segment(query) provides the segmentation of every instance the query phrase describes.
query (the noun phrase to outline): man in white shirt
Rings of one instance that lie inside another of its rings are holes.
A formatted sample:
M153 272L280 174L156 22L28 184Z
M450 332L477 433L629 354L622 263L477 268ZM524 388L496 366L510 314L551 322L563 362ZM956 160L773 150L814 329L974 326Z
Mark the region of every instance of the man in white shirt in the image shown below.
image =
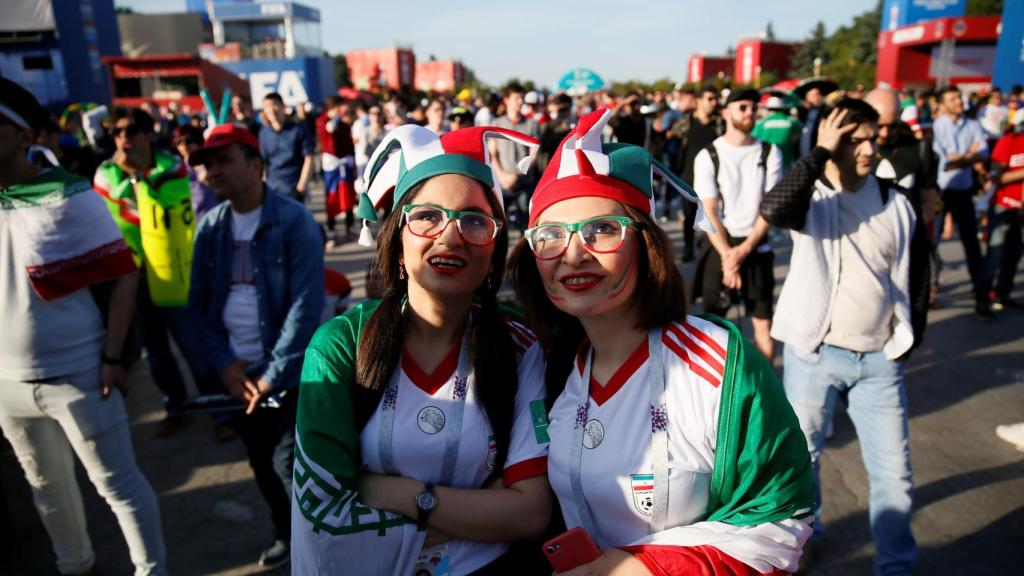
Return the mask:
M869 518L876 549L875 574L911 574L918 551L910 526L912 510L912 478L908 432L907 398L904 383L905 360L916 341L911 318L910 268L911 244L916 222L912 205L902 193L874 177L879 114L869 103L848 98L838 101L835 109L820 125L817 146L795 164L785 178L765 195L760 212L771 225L792 229L793 247L789 271L778 302L772 335L785 344L783 385L807 439L815 480L817 511L814 526L816 537L822 534L819 464L827 429L838 399L844 398L858 436L870 486Z
M694 293L702 295L705 311L724 316L730 306L732 291L738 292L753 323L756 347L770 361L773 357L773 342L770 335L774 284L773 255L767 236L770 224L758 215L763 194L781 179L783 168L782 153L777 147L751 137L756 116L759 94L755 89L731 91L722 113L726 123L726 132L697 155L694 167L694 188L717 231L708 235L710 244L701 256L694 283Z

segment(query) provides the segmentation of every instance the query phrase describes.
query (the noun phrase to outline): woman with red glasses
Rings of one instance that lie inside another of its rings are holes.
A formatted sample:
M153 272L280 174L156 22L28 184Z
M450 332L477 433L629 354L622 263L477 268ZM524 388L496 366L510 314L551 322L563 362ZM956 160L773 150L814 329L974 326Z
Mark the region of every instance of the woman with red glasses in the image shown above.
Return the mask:
M583 528L601 550L600 557L568 574L762 574L795 570L810 528L806 520L812 508L811 468L805 440L772 369L735 327L720 318L687 316L683 281L675 266L671 241L654 222L651 178L656 172L691 201L697 201L690 188L640 147L618 143L602 144L600 135L612 112L604 108L583 117L562 142L533 195L525 238L516 246L509 266L512 280L547 355L547 386L553 401L549 414L550 453L547 472L568 528ZM698 210L696 224L707 229L706 216Z
M531 332L499 315L496 298L503 274L508 242L500 191L493 182L484 140L501 137L536 150L537 141L513 131L494 128L470 128L439 136L423 127L408 125L392 130L370 159L359 216L375 221L378 209L393 209L380 227L376 263L372 271L385 291L383 300L364 303L325 324L315 335L306 353L300 389L293 503L292 557L294 574L410 574L425 568L432 574L504 573L516 563L506 555L511 541L537 537L546 528L552 506L546 476L547 445L543 356Z

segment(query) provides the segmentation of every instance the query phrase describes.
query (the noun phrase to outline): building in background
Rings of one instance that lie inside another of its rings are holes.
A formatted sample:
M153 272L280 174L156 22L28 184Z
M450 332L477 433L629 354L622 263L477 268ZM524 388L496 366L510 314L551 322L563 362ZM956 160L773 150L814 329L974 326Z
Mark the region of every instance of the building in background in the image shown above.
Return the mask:
M1007 92L1016 84L1024 84L1024 1L1005 1L997 45L992 84Z
M726 56L708 56L701 54L695 54L690 56L687 68L687 83L699 84L708 81L719 78L727 80L732 78L734 66L734 58Z
M71 102L87 102L108 103L111 95L101 57L120 54L120 41L113 0L3 0L0 4L0 74L26 87L45 105L58 109Z
M412 90L416 85L416 67L415 55L411 49L403 48L385 48L353 51L346 54L346 59L350 77L353 84L356 88L363 90L375 90L385 88L396 90Z
M458 61L443 61L432 60L415 64L415 90L426 92L454 92L458 86L464 83L464 68L462 63Z
M966 13L967 0L884 0L884 5L882 9L882 16L881 31L890 31L926 20L947 17L963 17ZM1013 0L1009 0L1008 4L1013 3Z
M130 57L148 55L173 54L195 54L200 44L212 42L211 30L208 23L204 23L203 15L196 13L143 14L133 13L117 13L117 21L120 32L120 45L122 55Z
M224 91L230 89L233 94L249 97L250 85L235 74L207 60L193 54L160 54L156 55L129 57L105 57L102 62L108 66L114 105L137 107L144 102L151 102L163 109L175 101L183 113L191 114L206 109L199 92L204 89L208 90L215 106L221 105Z
M205 3L202 7L210 22L213 42L198 49L202 55L215 59L220 66L235 73L249 83L251 97L256 104L269 92L279 92L288 106L297 106L310 102L319 104L329 95L336 92L333 61L323 56L320 32L320 10L294 2L253 2L247 1L219 2ZM190 2L189 7L197 9L196 2Z
M774 41L761 38L739 40L737 47L733 67L733 79L735 83L740 85L753 84L759 87L762 74L771 73L778 79L785 79L790 69L790 64L793 56L799 48L801 44Z
M880 31L878 41L878 61L876 82L899 89L908 88L928 89L936 85L943 86L953 84L962 86L967 90L979 89L991 84L996 56L996 43L999 37L1000 16L980 16L976 17L948 17L922 21L890 30ZM1019 36L1017 50L1021 49Z

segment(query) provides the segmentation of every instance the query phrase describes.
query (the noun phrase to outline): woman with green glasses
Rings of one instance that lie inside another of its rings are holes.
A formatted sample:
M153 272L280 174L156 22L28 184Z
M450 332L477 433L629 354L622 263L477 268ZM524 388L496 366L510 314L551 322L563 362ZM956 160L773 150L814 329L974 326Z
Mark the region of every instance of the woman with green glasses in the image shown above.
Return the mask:
M496 301L508 246L500 190L494 185L485 142L492 137L508 139L535 150L538 142L517 132L493 128L469 128L438 136L425 128L409 125L392 131L372 156L366 173L367 193L361 200L360 216L375 221L378 208L393 208L380 228L376 262L372 271L386 292L382 300L363 303L320 327L307 350L300 388L293 504L292 555L294 574L407 575L426 569L431 574L505 573L519 562L508 558L509 542L537 537L546 528L551 512L550 490L546 478L547 446L543 355L531 332L499 315Z
M811 466L804 438L771 368L733 326L720 318L687 316L683 281L675 266L671 241L654 222L651 179L656 173L694 203L693 191L638 146L602 143L599 137L612 112L605 109L583 116L558 149L532 197L529 228L511 256L510 275L531 323L547 353L547 385L550 398L548 475L568 528L583 528L602 551L598 560L572 570L570 574L763 574L795 570L810 528L806 520L812 508ZM698 203L697 226L708 228Z

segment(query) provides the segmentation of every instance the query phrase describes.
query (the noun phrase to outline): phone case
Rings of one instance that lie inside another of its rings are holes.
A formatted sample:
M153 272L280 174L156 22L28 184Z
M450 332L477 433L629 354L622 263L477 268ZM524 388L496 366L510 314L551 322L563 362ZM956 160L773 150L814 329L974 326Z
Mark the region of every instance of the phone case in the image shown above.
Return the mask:
M580 527L576 527L544 543L543 550L546 557L556 572L565 572L585 564L592 562L601 556L601 552L585 530Z

